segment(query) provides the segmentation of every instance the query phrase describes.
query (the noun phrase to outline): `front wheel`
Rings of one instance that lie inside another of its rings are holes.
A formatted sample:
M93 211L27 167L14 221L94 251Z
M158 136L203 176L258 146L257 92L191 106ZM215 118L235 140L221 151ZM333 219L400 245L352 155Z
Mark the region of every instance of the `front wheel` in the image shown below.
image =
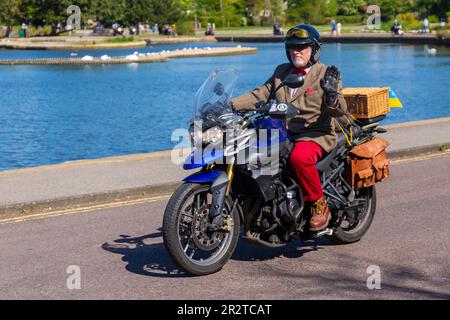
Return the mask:
M212 200L210 186L192 183L185 183L179 187L169 200L164 214L163 225L163 237L165 245L176 265L186 272L195 275L206 275L219 271L231 257L237 245L240 227L240 220L237 208L233 208L233 202L227 198L223 212L223 218L227 221L226 230L211 231L208 227L210 221L209 214Z
M371 187L359 189L356 195L360 202L359 206L355 208L350 212L345 213L344 217L339 226L337 226L333 234L329 238L334 242L340 244L347 244L356 242L360 240L368 230L373 220L376 209L376 191L375 186L371 186Z

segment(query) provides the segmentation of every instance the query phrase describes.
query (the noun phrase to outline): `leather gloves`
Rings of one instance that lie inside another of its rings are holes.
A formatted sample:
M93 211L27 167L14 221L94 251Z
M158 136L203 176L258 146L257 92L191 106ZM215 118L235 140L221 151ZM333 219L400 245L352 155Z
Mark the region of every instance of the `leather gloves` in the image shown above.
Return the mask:
M338 89L340 76L340 72L336 66L329 66L326 71L324 77L320 82L322 88L325 93L325 101L328 106L335 106L337 102L338 94Z

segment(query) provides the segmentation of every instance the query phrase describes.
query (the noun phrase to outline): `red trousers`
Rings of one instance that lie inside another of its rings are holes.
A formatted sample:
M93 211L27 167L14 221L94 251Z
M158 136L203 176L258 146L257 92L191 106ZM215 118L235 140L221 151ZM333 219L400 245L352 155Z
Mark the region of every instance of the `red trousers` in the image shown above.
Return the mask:
M305 202L312 202L318 200L324 196L318 171L316 167L317 162L321 159L324 151L317 143L310 141L301 141L296 143L290 157L290 164L296 176L298 182L303 192Z

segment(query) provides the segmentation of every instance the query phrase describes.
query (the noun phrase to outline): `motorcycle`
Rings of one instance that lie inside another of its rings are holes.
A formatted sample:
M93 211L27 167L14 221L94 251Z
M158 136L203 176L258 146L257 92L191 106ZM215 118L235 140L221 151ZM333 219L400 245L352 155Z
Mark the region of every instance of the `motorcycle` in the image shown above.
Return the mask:
M165 210L163 222L163 237L165 246L176 265L192 275L206 275L219 271L234 253L239 237L250 243L271 248L285 246L296 238L305 239L314 239L325 236L337 243L344 244L360 241L369 228L376 212L376 194L375 185L355 188L347 178L348 156L352 148L372 139L376 134L387 132L378 125L386 116L382 116L359 123L350 118L353 136L350 144L343 133L339 133L337 146L317 164L323 188L332 216L329 224L325 230L318 232L310 232L308 224L310 216L303 198L302 191L289 166L289 157L294 145L288 133L289 120L296 116L300 110L289 104L279 103L270 97L268 101L258 103L257 108L233 112L230 102L237 78L235 71L215 71L208 78L195 95L194 112L190 127L191 141L195 148L183 165L185 170L199 169L196 173L189 175L171 197ZM303 86L304 78L300 75L289 75L275 91L285 85L295 89Z

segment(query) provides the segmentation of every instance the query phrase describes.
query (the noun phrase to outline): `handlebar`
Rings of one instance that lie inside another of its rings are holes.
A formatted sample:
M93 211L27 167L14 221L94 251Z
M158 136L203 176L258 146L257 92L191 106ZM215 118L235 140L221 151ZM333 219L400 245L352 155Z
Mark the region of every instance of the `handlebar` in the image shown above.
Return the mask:
M369 132L373 130L378 133L384 133L388 130L381 128L376 128L379 126L379 122L372 123L364 126L359 125L351 116L348 112L345 114L350 123L352 127L354 137L358 137L363 133ZM236 112L245 113L249 116L244 120L248 121L252 121L257 119L261 117L266 117L271 109L271 103L260 102L256 104L257 109L241 109Z

